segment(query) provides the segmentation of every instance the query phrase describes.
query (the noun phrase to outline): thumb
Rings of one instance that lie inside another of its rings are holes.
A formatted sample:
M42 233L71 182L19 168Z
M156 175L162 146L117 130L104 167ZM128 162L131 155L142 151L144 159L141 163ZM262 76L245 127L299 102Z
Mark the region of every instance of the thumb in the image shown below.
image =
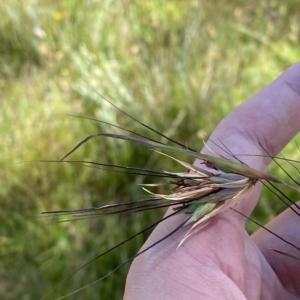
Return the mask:
M271 160L269 157L264 157L268 153L272 156L276 156L282 149L300 130L300 62L291 67L278 78L268 86L238 107L227 116L216 128L202 152L211 155L211 150L216 153L230 159L235 155L242 161L252 168L265 172ZM250 197L246 199L239 204L238 210L247 215L251 213L257 202L261 186L259 183ZM239 154L249 154L242 156Z

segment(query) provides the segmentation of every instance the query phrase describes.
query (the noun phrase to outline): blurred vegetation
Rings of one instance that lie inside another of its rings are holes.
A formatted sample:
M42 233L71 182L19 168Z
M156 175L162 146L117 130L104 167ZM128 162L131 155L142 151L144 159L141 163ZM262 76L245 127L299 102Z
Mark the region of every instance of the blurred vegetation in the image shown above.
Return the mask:
M131 1L27 0L13 0L0 3L0 114L1 147L0 168L1 226L0 299L39 299L84 263L160 218L163 212L144 213L121 217L97 218L80 221L47 225L47 218L40 218L40 211L81 208L141 198L143 194L137 184L151 179L58 163L16 163L22 161L45 159L59 159L87 135L101 131L120 132L115 128L94 122L67 116L69 114L92 117L153 136L138 124L127 118L105 102L97 93L103 94L124 110L163 133L196 149L202 148L202 136L209 135L219 121L238 105L272 81L289 66L300 59L299 39L300 35L298 1L199 1L195 0L177 1ZM71 158L145 167L162 170L180 170L173 163L137 146L101 138L91 141L75 153ZM82 269L51 293L48 300L64 295L98 279L135 253L141 245L145 236L141 236L124 247ZM68 298L74 299L121 299L128 266L108 278ZM283 209L282 204L265 193L255 211L254 217L263 223L271 219ZM286 157L297 158L297 149L293 143L285 152ZM271 171L278 177L285 178L284 172L275 166Z

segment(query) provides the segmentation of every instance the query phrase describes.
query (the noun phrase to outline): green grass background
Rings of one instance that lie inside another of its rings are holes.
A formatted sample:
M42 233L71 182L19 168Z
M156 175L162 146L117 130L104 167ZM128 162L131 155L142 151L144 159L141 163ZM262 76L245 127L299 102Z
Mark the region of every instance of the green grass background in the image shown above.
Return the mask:
M74 209L136 199L144 196L138 183L152 181L150 179L58 163L16 163L22 161L45 159L59 159L87 135L101 131L121 132L102 124L71 117L66 114L93 117L154 136L110 106L97 95L96 91L106 96L122 109L165 134L196 149L202 149L202 135L209 135L220 120L234 108L273 80L300 57L299 3L295 0L281 1L198 1L194 0L178 1L131 1L27 0L13 0L0 2L0 132L1 136L0 179L1 222L0 233L0 299L39 299L76 269L97 255L161 217L163 211L47 225L51 220L40 218L40 212L49 210ZM71 158L145 167L162 170L182 170L166 158L160 157L141 147L122 142L97 138L90 142L76 152ZM82 269L52 292L47 299L55 299L96 280L137 252L146 236L141 236L124 247ZM108 278L68 298L72 299L122 299L127 266ZM273 218L284 207L266 192L255 211L254 217L264 223ZM299 152L293 143L286 151L286 156L297 159ZM283 172L274 166L270 172L285 180ZM256 229L249 223L249 231Z

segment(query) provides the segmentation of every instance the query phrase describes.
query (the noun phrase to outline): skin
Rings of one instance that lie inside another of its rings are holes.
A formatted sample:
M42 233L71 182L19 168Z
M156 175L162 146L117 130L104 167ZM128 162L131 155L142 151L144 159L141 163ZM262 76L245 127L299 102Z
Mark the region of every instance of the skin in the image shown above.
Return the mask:
M229 210L214 218L209 225L197 234L188 239L177 251L177 246L189 228L184 228L137 258L133 262L127 279L124 300L155 299L169 300L228 299L265 299L300 299L300 262L272 251L272 249L280 250L289 253L299 255L299 251L284 243L274 236L262 229L250 237L245 230L245 218L234 211ZM210 139L216 142L222 141L234 154L251 154L266 155L259 143L274 157L293 137L300 129L300 62L291 67L277 79L264 89L230 113L216 128ZM300 217L288 209L266 226L270 229L294 244L300 246ZM142 248L149 246L175 229L184 219L184 215L179 215L162 222L152 233ZM251 213L257 203L261 189L261 184L257 183L250 195L235 207L239 211L247 215ZM266 172L270 159L257 156L238 156L245 163L255 169ZM209 141L209 148L226 157L232 158ZM209 149L205 147L201 152L212 155ZM194 164L201 164L199 160ZM169 210L167 214L173 212Z

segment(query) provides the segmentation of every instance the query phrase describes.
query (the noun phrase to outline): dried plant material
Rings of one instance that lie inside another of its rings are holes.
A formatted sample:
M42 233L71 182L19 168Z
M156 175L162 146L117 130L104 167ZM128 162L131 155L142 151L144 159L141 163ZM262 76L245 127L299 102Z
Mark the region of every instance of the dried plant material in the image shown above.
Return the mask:
M244 164L227 159L199 153L190 149L173 147L152 140L107 133L100 133L90 136L83 140L60 161L63 161L78 148L91 139L95 137L106 137L119 139L140 144L151 148L160 154L172 159L187 169L186 172L176 173L162 170L161 175L166 177L171 176L174 180L150 184L143 184L143 188L153 198L141 200L136 206L111 212L103 212L102 215L111 214L133 212L161 207L172 207L177 214L186 214L187 218L182 227L192 223L192 227L179 244L178 247L187 239L205 227L213 217L226 210L235 206L247 196L258 181L265 180L271 182L279 183L299 191L297 188L291 186L268 174L255 170ZM162 150L169 151L188 155L200 159L205 169L177 159L159 151ZM171 192L166 194L156 193L145 188L150 187L168 186L172 186ZM74 212L72 213L78 213L96 211L106 209L110 209L114 206L97 207Z
M191 227L179 243L178 248L189 238L207 226L214 217L228 209L232 209L265 229L286 243L299 250L297 246L293 245L275 233L233 208L248 196L257 182L267 182L273 187L273 183L278 183L298 191L300 190L270 175L251 168L240 161L236 162L226 158L202 154L158 132L154 129L144 124L121 110L108 100L103 98L124 114L143 126L178 146L174 147L168 145L146 137L138 133L112 125L138 137L127 136L109 133L99 133L89 136L83 140L61 159L61 163L79 164L93 168L109 168L114 171L139 175L158 177L160 181L156 183L141 184L142 188L149 194L149 198L120 203L110 204L97 207L92 207L75 210L67 210L45 212L44 214L65 215L71 215L73 220L80 220L94 217L133 213L160 208L171 208L173 212L151 225L94 258L76 270L61 282L60 285L80 270L97 259L105 255L139 235L172 217L179 214L185 215L186 219L169 233L142 250L99 279L64 296L59 298L60 299L78 292L104 279L125 265L171 236L185 226ZM96 137L111 138L127 141L145 146L173 160L185 168L182 172L160 171L149 169L98 162L66 160L67 157L88 141ZM203 168L175 158L160 151L182 154L202 161ZM279 253L299 260L298 256L274 250ZM277 189L278 193L273 193L288 206L291 206L281 198ZM162 192L163 187L169 187L169 191L165 193ZM159 192L152 191L148 188L159 188ZM291 208L294 212L300 215L292 206ZM269 157L277 161L266 151ZM288 201L294 204L287 196ZM233 159L238 160L233 154ZM50 292L43 297L48 296ZM289 163L292 161L285 160Z

